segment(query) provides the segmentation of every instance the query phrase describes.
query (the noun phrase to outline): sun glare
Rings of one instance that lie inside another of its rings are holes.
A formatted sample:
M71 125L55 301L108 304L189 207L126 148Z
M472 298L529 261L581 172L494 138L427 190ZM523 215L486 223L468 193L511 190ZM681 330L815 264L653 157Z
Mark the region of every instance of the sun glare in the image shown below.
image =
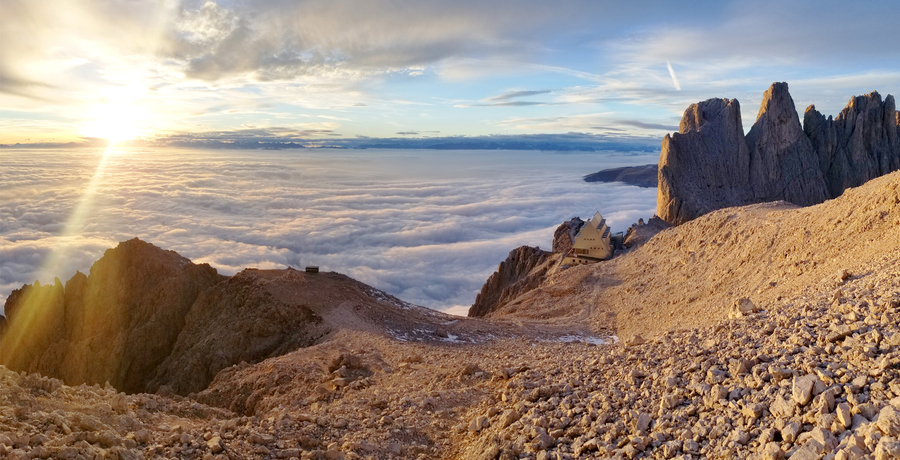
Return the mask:
M127 140L133 139L143 134L141 127L144 116L143 110L130 104L123 103L98 106L91 110L87 119L87 123L80 129L80 134L87 137L108 139L112 145Z

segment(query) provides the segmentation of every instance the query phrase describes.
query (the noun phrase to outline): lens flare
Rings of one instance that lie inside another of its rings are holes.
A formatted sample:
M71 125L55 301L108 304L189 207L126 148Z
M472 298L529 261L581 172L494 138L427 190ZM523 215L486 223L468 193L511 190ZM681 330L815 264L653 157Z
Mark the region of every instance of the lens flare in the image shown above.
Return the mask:
M99 186L101 185L105 170L110 158L119 149L109 146L102 155L96 169L79 201L74 208L59 238L59 243L45 260L38 272L38 279L54 279L54 284L41 286L39 282L27 289L20 291L21 298L14 302L16 307L14 312L7 312L9 324L0 338L0 364L5 364L16 369L22 369L31 358L29 354L30 350L39 350L46 347L37 344L53 339L49 334L58 328L51 323L61 321L65 312L60 313L63 303L63 285L55 275L61 272L65 261L69 258L93 211ZM40 369L27 369L32 372Z

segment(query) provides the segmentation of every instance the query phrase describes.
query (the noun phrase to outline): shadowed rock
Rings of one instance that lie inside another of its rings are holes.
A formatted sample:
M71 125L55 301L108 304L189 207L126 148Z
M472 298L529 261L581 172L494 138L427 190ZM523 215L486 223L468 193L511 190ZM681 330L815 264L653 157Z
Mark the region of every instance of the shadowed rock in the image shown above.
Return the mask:
M658 175L657 214L668 223L677 225L716 209L724 207L750 203L752 194L749 182L750 156L743 130L740 114L740 106L738 100L720 99L710 99L693 105L687 109L681 121L678 134L666 135L663 140Z
M583 180L587 182L621 182L630 185L647 188L654 188L658 186L658 165L654 164L649 165L633 166L606 169L601 171L584 176Z
M847 106L835 119L827 118L816 110L814 105L807 107L804 116L804 132L812 142L820 162L829 192L832 197L840 195L846 188L858 186L878 176L900 169L900 144L898 144L898 117L893 96L889 95L882 102L880 94L873 92L867 95L851 98Z
M548 268L544 263L551 253L530 246L522 246L510 252L506 260L500 263L497 271L491 275L483 286L474 303L470 308L468 313L468 317L480 317L485 316L498 308L506 302L540 285Z
M196 265L172 251L167 251L134 238L108 251L91 268L90 277L78 272L69 280L64 288L57 278L55 285L26 285L8 297L5 308L10 317L7 329L0 338L0 363L14 370L24 370L57 377L71 384L108 382L118 389L128 392L144 391L144 383L155 374L157 366L168 356L184 323L184 318L200 292L223 279L208 264Z
M806 110L802 129L787 83L775 83L765 92L756 121L745 138L741 127L740 110L737 100L713 99L692 105L685 111L678 133L663 138L659 167L657 214L668 223L677 225L717 209L754 203L783 200L801 206L813 205L840 195L845 190L900 168L900 142L897 137L900 120L892 95L883 100L877 92L852 98L847 106L836 119L826 118L811 106Z
M575 237L580 229L586 222L578 217L573 217L572 219L563 223L555 230L552 248L552 253L567 254L572 247Z

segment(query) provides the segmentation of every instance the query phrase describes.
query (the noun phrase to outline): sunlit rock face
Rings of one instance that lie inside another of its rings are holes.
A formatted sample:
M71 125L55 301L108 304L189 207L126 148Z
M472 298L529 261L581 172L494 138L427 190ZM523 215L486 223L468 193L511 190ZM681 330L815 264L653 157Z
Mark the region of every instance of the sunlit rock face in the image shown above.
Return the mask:
M454 329L447 315L405 302L339 273L309 273L292 269L270 270L246 269L232 277L222 276L206 264L198 265L172 251L164 250L135 238L107 251L93 266L88 276L78 273L63 286L59 279L52 285L27 285L10 295L5 306L10 321L0 337L0 363L13 370L34 372L64 380L68 384L109 384L126 393L158 392L186 395L204 390L220 371L242 362L255 363L324 341L341 331L362 331L371 333L438 340L446 339Z
M58 377L71 384L108 382L118 389L128 392L144 391L146 382L156 373L157 366L169 355L184 324L185 317L199 294L223 279L208 264L196 265L172 251L166 251L134 238L107 251L92 267L89 276L77 272L63 287L59 280L53 285L26 285L8 298L5 307L10 320L7 329L0 338L0 363L15 370L24 370Z
M774 83L764 94L757 119L746 138L750 153L750 168L749 177L753 202L763 202L783 200L802 206L817 204L829 198L817 156L810 141L801 127L795 106L786 83Z
M495 273L490 276L483 286L474 303L470 308L468 313L468 317L483 317L500 308L503 304L540 285L549 267L546 263L552 254L537 248L526 246L522 246L510 252L506 260L501 263Z
M659 183L657 197L657 214L668 223L677 225L717 209L754 203L782 200L803 206L815 204L840 195L845 190L900 168L900 142L897 137L900 120L892 95L883 100L877 92L853 98L836 119L826 118L811 105L806 111L802 128L786 83L774 83L764 94L757 119L747 135L743 135L738 100L712 99L692 105L685 111L678 133L664 137L659 164Z
M678 133L666 136L663 140L658 175L657 214L668 223L677 225L719 208L750 203L752 197L749 183L750 155L743 131L739 101L732 99L710 99L688 107L681 121Z

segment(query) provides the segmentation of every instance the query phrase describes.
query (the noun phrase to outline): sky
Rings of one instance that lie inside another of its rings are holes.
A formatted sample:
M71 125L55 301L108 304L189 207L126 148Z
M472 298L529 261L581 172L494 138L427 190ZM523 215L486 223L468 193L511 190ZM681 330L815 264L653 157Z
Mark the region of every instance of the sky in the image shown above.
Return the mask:
M64 142L84 143L92 139L164 141L195 137L229 139L244 133L263 133L286 139L457 136L580 132L610 137L658 137L675 130L686 105L713 97L739 98L746 128L754 121L763 92L773 81L787 81L799 111L814 103L821 112L836 115L852 96L877 90L884 94L900 93L900 48L896 45L900 13L896 0L857 2L826 0L729 1L689 2L587 0L583 1L397 0L245 0L59 0L53 1L3 0L0 4L0 144Z

